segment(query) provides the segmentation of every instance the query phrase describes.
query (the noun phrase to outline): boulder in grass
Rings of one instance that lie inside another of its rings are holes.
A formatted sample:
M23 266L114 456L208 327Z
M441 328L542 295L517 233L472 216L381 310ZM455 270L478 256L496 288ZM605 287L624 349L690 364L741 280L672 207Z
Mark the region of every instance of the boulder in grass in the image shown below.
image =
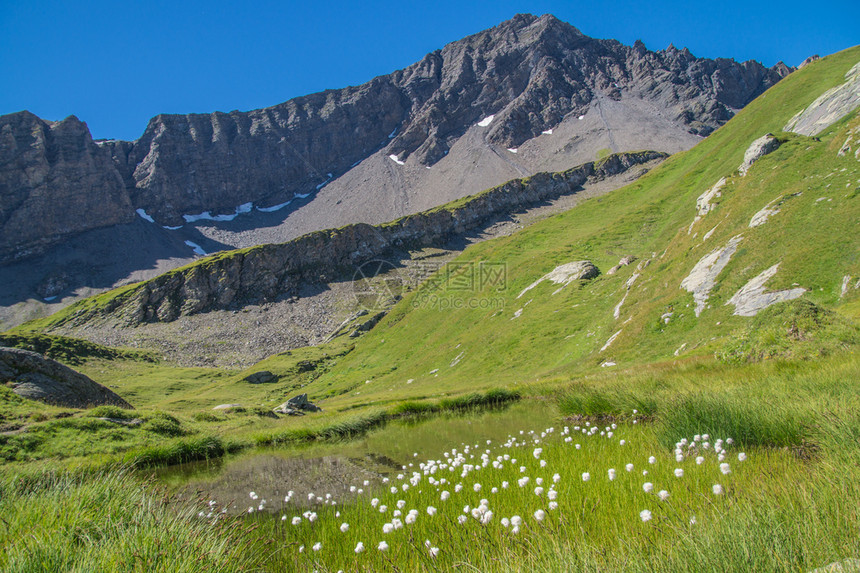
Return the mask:
M308 400L307 394L305 393L291 398L274 409L273 412L289 415L304 415L305 412L318 412L323 410Z
M58 362L31 351L13 348L0 347L0 383L5 383L18 395L25 398L40 401L57 406L75 408L87 408L103 405L113 405L123 408L132 409L131 405L117 394L86 376Z
M269 371L260 371L249 375L243 379L246 382L253 384L260 384L278 382L278 377L273 374Z

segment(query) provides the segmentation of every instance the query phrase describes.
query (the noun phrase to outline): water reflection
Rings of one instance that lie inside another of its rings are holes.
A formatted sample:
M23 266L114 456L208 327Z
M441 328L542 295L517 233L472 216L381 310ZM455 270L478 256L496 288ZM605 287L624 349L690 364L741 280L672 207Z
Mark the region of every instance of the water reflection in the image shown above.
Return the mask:
M441 456L444 451L466 444L476 447L506 439L509 435L550 423L559 416L553 405L546 402L523 401L507 408L392 422L357 439L347 441L314 443L284 448L265 448L216 460L196 462L161 469L155 472L156 477L182 498L190 497L215 502L218 510L226 509L228 513L279 512L289 503L290 507L312 508L326 503L347 504L361 490L379 487L386 476L393 476L400 472L420 471L418 465L420 461ZM289 502L284 502L290 491L294 492Z

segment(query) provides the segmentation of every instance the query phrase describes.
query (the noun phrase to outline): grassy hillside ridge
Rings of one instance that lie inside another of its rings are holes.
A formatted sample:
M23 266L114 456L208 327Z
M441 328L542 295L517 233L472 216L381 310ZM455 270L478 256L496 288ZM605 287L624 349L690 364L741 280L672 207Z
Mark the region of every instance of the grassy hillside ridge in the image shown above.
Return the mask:
M855 289L840 297L843 276L860 277L858 162L851 156L836 155L848 129L858 125L856 111L815 138L779 132L788 120L827 89L844 81L844 73L860 59L860 49L854 48L821 60L786 78L692 150L674 156L635 183L510 236L470 247L456 261L463 264L500 263L507 267L507 289L484 288L463 293L461 285L440 273L429 300L422 291L410 294L342 360L308 389L324 385L345 391L366 380L372 381L353 393L348 401L386 400L387 396L430 395L489 385L516 385L528 380L584 374L608 361L625 367L692 354L709 355L751 319L732 315L733 307L725 304L747 281L778 262L778 272L766 285L768 291L789 288L796 283L807 290L805 299L857 319ZM700 259L740 233L743 237L738 250L723 271L700 318L694 317L692 296L679 286ZM517 299L524 288L560 264L589 259L605 273L594 280L573 284L553 296L556 285L545 282ZM754 165L745 178L735 174L750 143L767 132L777 133L783 146ZM696 213L696 199L723 176L729 179L716 208L688 231ZM760 227L748 228L751 216L782 195L781 211ZM441 308L462 298L502 301L491 308ZM637 262L608 277L605 272L627 254L638 256ZM612 312L626 292L625 283L639 272L616 320ZM620 331L606 351L599 350ZM672 312L667 324L660 318Z

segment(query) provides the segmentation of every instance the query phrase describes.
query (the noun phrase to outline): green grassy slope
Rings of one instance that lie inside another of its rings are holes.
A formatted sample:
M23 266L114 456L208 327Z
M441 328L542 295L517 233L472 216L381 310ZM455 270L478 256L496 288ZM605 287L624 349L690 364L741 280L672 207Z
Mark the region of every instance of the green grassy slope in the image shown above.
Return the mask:
M312 395L342 394L336 404L382 403L409 397L420 397L585 374L609 360L622 368L675 358L677 349L681 358L719 353L745 335L752 319L731 315L735 307L724 304L749 280L778 262L779 272L766 284L768 291L789 288L796 283L807 290L804 299L857 319L857 289L840 298L843 275L860 276L860 241L857 225L860 220L860 165L853 155L837 156L848 130L860 124L856 111L815 138L780 132L787 121L827 89L844 81L844 73L860 59L860 49L854 47L794 73L740 112L733 120L688 152L678 154L635 183L510 236L470 247L457 262L504 264L507 269L506 288L470 288L442 273L431 283L438 289L412 292L349 354L308 387ZM707 307L698 319L693 312L693 297L679 285L701 258L740 233L743 237L738 250L719 277ZM553 296L557 286L546 281L517 299L524 288L562 263L588 259L604 273L593 280L572 284ZM736 171L750 142L769 132L777 134L783 146L755 164L743 179ZM687 233L696 212L696 198L722 177L730 178L715 209ZM650 262L630 291L617 320L612 316L636 267L635 263L610 276L605 272L628 253ZM807 348L809 355L850 346L857 341L855 325L849 324L825 346ZM748 228L751 216L780 196L787 199L765 225ZM461 301L486 308L440 308ZM620 334L606 351L600 350L618 330ZM667 325L660 316L674 312Z

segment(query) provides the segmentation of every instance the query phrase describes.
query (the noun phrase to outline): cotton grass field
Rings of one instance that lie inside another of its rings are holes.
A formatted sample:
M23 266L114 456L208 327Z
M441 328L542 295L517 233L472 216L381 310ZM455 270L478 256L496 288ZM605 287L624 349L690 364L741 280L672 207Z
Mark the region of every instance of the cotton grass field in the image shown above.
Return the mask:
M454 434L437 433L441 442L416 445L403 437L420 434L416 426L394 422L376 430L376 441L395 440L414 448L397 455L402 469L344 484L342 495L324 491L296 491L278 500L251 480L239 499L218 499L201 490L194 501L180 500L143 474L108 468L101 472L45 472L42 466L4 476L0 488L0 568L5 571L175 571L567 571L805 571L859 556L860 426L858 419L860 364L851 353L818 362L712 367L684 367L594 380L585 391L581 385L538 387L521 402L526 413L541 409L558 422L515 431L506 439L488 439L491 414L459 413L472 429L469 441L453 443ZM223 513L230 502L240 507L240 513ZM327 451L350 445L348 441L329 444ZM495 425L504 424L506 412L500 412ZM457 426L454 418L433 423Z

